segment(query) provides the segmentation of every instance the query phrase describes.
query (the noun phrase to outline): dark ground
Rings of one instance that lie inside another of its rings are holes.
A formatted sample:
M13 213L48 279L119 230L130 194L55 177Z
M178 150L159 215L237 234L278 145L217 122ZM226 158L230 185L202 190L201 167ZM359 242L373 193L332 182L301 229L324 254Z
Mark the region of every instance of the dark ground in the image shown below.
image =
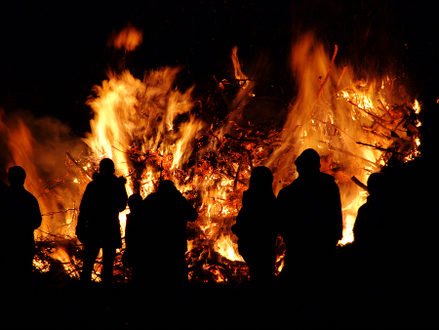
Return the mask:
M437 328L437 290L426 286L425 275L420 273L409 283L404 283L399 292L392 292L393 285L382 291L375 290L365 297L357 294L359 286L352 286L351 272L347 271L338 278L342 283L333 283L334 287L343 286L338 295L332 298L324 313L318 310L319 303L311 304L309 311L305 312L295 304L293 295L280 287L275 287L270 295L261 295L246 285L190 284L179 294L171 294L165 291L158 299L127 284L120 285L108 290L96 284L89 288L83 288L77 280L70 280L61 284L52 282L49 275L36 274L32 289L26 292L15 291L7 300L7 307L2 308L2 328L65 329L138 328L153 329L157 328L176 329L185 328L194 329L265 328L307 328L315 325L334 328Z
M44 274L35 273L29 286L4 284L2 297L4 302L1 312L1 327L77 329L88 328L204 328L305 328L314 325L335 328L437 328L439 324L437 316L439 287L438 282L439 272L437 266L438 244L437 233L439 228L434 213L437 194L432 190L436 185L436 176L432 162L425 157L406 164L395 164L384 171L393 184L388 192L390 216L382 226L392 231L382 250L383 257L366 269L361 267L356 250L349 246L339 249L331 270L326 272L327 292L333 293L320 295L303 307L294 292L277 282L267 291L257 290L244 283L220 284L189 283L182 291L172 291L169 287L161 289L155 284L151 286L155 291L143 291L130 284L118 284L108 291L96 283L86 289L78 280L66 279L52 271Z

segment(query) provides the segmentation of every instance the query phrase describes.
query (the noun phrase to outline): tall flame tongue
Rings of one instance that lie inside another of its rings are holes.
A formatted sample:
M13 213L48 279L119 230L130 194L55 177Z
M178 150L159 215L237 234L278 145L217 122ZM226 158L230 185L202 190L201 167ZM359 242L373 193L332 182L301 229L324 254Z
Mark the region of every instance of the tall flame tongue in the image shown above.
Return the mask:
M365 191L361 187L370 173L378 171L393 156L405 162L418 156L419 139L418 135L420 103L410 99L398 81L389 77L368 81L356 79L350 67L338 68L335 63L337 46L331 59L311 34L305 34L292 48L291 67L297 81L298 93L295 99L289 106L289 113L282 129L245 121L259 99L253 92L256 82L244 74L237 56L237 48L233 49L231 58L235 68L235 80L231 82L224 79L218 85L220 93L233 85L234 97L227 101L228 115L221 121L207 124L194 114L193 86L183 92L174 87L179 68L167 67L147 72L141 81L126 70L120 73L110 73L102 85L94 87L94 95L87 102L95 114L91 123L91 133L83 140L89 147L89 154L78 152L79 140L74 143L75 151L67 144L52 145L45 126L39 128L45 132L46 139L42 141L34 138L39 131L34 124L31 129L20 119L13 122L0 112L0 132L10 153L9 165L22 165L28 171L28 188L38 197L44 216L43 226L36 236L39 240L57 235L57 247L50 246L44 250L47 255L63 263L67 273L76 276L79 263L72 247L66 243L74 231L75 210L94 168L103 157L114 159L118 174L127 177L127 190L129 194L138 191L144 197L155 190L160 179L172 179L183 194L196 206L200 216L194 224L189 224L188 249L187 259L190 267L190 276L193 280L225 282L232 278L243 279L249 274L238 252L236 238L229 230L241 206L242 193L246 188L252 166L268 165L275 175L274 188L276 193L295 178L294 160L301 151L312 146L321 154L322 170L335 176L341 192L344 220L344 235L341 244L352 241L352 228L358 208L364 201ZM60 180L53 177L58 171L50 171L50 167L66 170ZM40 269L45 269L47 261L40 258L35 265ZM48 178L57 184L43 186L42 181ZM125 228L125 214L120 214L121 226ZM278 272L282 266L282 257L278 256ZM60 159L54 160L53 155L61 155ZM37 156L45 162L36 161Z
M199 232L204 238L202 244L231 261L243 261L237 251L236 243L224 227L228 221L231 226L232 216L236 214L236 206L228 200L234 184L233 179L227 179L221 173L222 169L216 169L205 162L200 154L214 151L215 145L205 146L205 150L198 149L196 155L193 148L206 125L191 113L193 102L191 96L193 87L181 93L173 86L179 68L164 68L147 73L143 81L135 78L127 71L117 74L110 74L109 79L103 82L102 86L95 87L96 96L88 101L95 114L91 124L91 133L85 140L97 158L110 157L114 160L120 174L128 177L127 188L129 193L139 191L143 197L155 190L160 179L172 179L180 190L193 202L198 204L200 217L197 223ZM123 215L121 219L122 228L126 227ZM197 239L196 245L201 242Z
M344 233L341 245L353 241L352 230L358 208L364 201L366 194L360 183L365 182L369 174L380 170L392 154L406 160L416 155L418 143L417 132L410 127L413 106L391 78L380 81L357 81L350 67L338 68L335 64L337 45L331 59L311 34L306 34L292 47L291 66L299 87L297 97L290 105L289 114L281 132L258 132L260 141L276 140L278 147L265 150L263 144L258 145L257 140L236 138L232 143L233 136L253 136L252 127L244 128L240 122L250 100L254 97L253 88L255 83L244 74L238 59L236 46L231 53L238 89L234 98L229 103L229 114L223 124L214 132L191 112L193 107L192 88L181 92L173 86L179 68L164 68L147 73L143 81L133 77L128 71L117 74L112 73L102 86L95 87L96 96L88 101L95 115L91 123L92 132L85 141L97 157L112 157L121 174L128 177L127 189L130 193L137 190L144 196L152 192L161 178L173 179L179 188L198 208L200 216L194 229L202 239L195 237L189 244L192 254L199 251L195 259L207 254L211 256L210 262L218 261L211 254L216 253L230 261L244 261L237 251L236 238L230 233L230 227L240 207L240 198L253 165L265 164L274 170L276 192L296 177L294 160L302 150L313 146L322 157L322 170L335 176L341 191L344 220ZM203 144L200 139L207 136L214 140ZM224 80L219 87L224 88ZM209 158L213 153L215 160Z
M317 150L321 156L322 171L334 175L340 188L343 208L344 226L342 245L353 240L352 229L358 208L363 204L366 196L364 189L360 188L362 182L366 182L370 173L377 172L392 155L406 161L417 155L419 143L415 126L420 125L419 121L410 121L410 117L416 112L406 95L401 95L402 91L395 81L387 77L381 81L357 81L350 67L338 68L334 63L338 49L336 45L331 59L328 57L322 45L315 40L312 34L305 34L292 49L291 67L299 86L297 98L290 106L288 117L282 131L280 147L271 154L266 163L274 169L277 192L295 176L293 162L300 152L311 147Z

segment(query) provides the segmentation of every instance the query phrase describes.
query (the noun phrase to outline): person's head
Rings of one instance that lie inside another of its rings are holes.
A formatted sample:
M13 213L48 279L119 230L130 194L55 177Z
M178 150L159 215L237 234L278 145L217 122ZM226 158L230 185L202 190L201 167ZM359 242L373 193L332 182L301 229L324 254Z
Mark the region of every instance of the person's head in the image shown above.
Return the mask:
M252 190L268 189L272 190L273 175L270 169L264 166L259 166L252 169L251 174L249 188Z
M171 180L164 180L160 182L158 187L157 192L161 194L171 194L176 192L177 190L177 189L174 184Z
M320 168L320 157L318 153L314 149L310 148L305 150L299 155L295 161L295 164L299 175L305 174L305 175L314 173L319 172Z
M105 158L101 160L99 166L99 173L105 176L110 176L114 174L115 170L114 162L110 159L109 158Z
M26 172L25 171L22 167L18 166L14 166L9 168L8 173L8 180L11 186L23 186L25 181L26 176Z
M136 212L140 209L142 202L142 198L140 194L138 193L133 193L128 199L128 205L130 209L131 213Z
M385 186L385 179L383 174L381 173L372 173L369 177L367 181L367 187L369 194L373 196L382 194L384 192Z

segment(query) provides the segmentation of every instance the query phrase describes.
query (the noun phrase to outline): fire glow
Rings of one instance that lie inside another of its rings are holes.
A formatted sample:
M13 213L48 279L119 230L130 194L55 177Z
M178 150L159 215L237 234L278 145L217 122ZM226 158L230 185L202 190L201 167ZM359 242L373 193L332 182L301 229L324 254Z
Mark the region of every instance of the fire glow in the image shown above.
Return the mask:
M91 131L84 139L73 138L52 148L34 136L39 127L27 125L24 119L0 117L0 131L6 138L10 156L10 165L22 165L28 173L27 187L38 199L44 217L42 227L35 232L40 251L33 264L39 271L48 271L52 260L59 260L68 276L77 277L81 266L79 244L74 234L81 196L100 160L105 157L113 158L118 174L127 178L127 193L140 192L143 198L154 191L160 179L171 179L185 196L197 209L200 218L188 227L189 236L187 257L190 280L224 282L249 278L247 268L237 249L237 241L230 229L240 208L242 193L246 190L252 166L265 165L273 170L275 194L296 177L294 160L304 149L312 147L321 155L322 171L333 175L340 188L344 222L342 245L354 241L352 230L358 208L365 202L366 192L362 186L370 174L379 171L393 156L406 163L419 155L420 103L408 95L399 80L389 76L366 80L357 78L350 66L336 66L337 46L330 57L324 47L310 34L305 34L292 46L290 66L298 86L298 94L288 105L286 121L275 127L265 127L246 121L248 112L256 109L250 105L259 101L253 89L258 82L244 73L238 58L238 48L233 48L231 55L235 76L217 82L218 91L233 90L233 95L227 103L228 114L220 119L211 105L198 106L193 96L195 85L183 91L175 85L181 68L168 67L147 71L142 79L137 78L127 69L121 72L110 72L102 84L93 88L93 94L87 102L94 115L90 123ZM131 41L130 30L136 32L137 40L117 47L132 51L141 40L141 34L132 27L117 37ZM120 214L121 230L125 231L126 211ZM35 161L36 155L42 152L47 159L45 163ZM282 269L282 252L276 262L278 271ZM57 168L56 176L47 174L52 166ZM59 154L56 161L48 152ZM118 268L124 280L123 266ZM116 262L120 264L121 248Z

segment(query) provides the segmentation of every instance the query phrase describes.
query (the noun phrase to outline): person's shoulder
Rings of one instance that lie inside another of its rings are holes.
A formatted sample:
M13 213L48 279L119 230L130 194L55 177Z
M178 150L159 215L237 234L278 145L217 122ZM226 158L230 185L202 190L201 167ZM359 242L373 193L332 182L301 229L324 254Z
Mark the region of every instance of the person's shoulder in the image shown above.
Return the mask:
M124 176L119 177L112 175L113 176L105 177L100 177L99 176L97 180L93 180L97 183L95 184L101 187L101 189L110 189L114 190L115 189L120 190L120 189L125 187L126 182L126 178L122 177Z
M331 175L326 173L320 172L318 178L320 183L325 185L329 187L330 186L336 187L337 185L336 180L335 182L335 177Z
M32 193L25 189L24 188L22 194L25 199L29 201L38 203L37 199Z
M99 184L100 180L101 182L100 176L98 172L94 172L92 176L91 180L92 179L87 185L87 187L92 187Z
M156 192L154 192L150 193L150 194L146 196L144 200L148 200L158 198L159 196L160 195Z
M248 190L247 190L243 192L242 199L243 200L250 198L251 194L252 193Z
M95 190L99 185L98 181L94 180L93 180L89 182L86 187L86 191L90 192L91 191Z
M159 196L157 192L153 192L145 197L142 202L144 206L145 205L149 205L149 204L157 201L159 197Z
M103 177L101 180L106 183L108 184L117 185L125 185L126 183L126 178L122 176L119 177L115 175L114 175L107 177ZM96 181L99 182L99 180Z
M125 177L121 176L122 177L115 177L116 182L121 185L125 185L127 181Z
M242 200L242 204L245 205L253 205L259 201L259 196L253 191L249 189L243 192Z
M320 172L319 177L319 179L323 181L323 180L329 182L335 182L335 177L331 175L326 173Z
M287 195L293 193L294 191L297 187L300 182L299 183L298 179L295 179L295 180L286 186L282 188L279 192L278 196L281 195Z
M370 207L371 206L367 203L362 204L358 209L357 212L357 216L366 212L367 212L367 211Z

